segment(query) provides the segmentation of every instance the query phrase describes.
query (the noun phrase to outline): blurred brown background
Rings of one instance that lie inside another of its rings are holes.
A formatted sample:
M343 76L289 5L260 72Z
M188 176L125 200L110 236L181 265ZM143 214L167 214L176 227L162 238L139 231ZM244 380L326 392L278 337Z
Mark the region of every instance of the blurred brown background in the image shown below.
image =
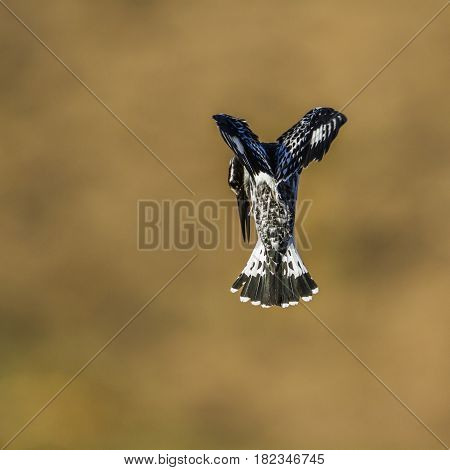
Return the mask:
M191 197L7 11L0 6L0 147L1 229L0 434L2 444L196 252L139 252L136 248L136 204L138 199L174 199ZM249 253L238 250L201 252L195 261L101 357L12 444L11 448L441 448L440 444L302 307L264 310L240 303L228 287L245 263ZM220 111L245 117L264 140L274 139L314 105L341 107L442 5L444 0L357 1L156 1L136 0L33 2L9 0L8 4L196 193L194 200L231 198L226 179L229 154L209 116ZM449 405L448 196L448 32L450 11L446 11L344 112L349 119L325 160L303 174L300 197L314 200L306 225L313 249L303 256L322 291L309 306L447 443L450 439Z

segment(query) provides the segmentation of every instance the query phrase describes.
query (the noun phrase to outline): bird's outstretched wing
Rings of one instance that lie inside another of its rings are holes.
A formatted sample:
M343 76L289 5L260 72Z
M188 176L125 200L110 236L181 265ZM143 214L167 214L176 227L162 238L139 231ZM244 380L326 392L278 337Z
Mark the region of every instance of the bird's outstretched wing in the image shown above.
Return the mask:
M267 153L263 146L259 141L257 135L252 132L245 120L240 119L224 114L219 114L213 116L218 126L222 136L226 143L233 151L240 162L246 169L252 178L260 172L272 174Z
M276 151L276 155L277 167L276 176L278 180L284 180L297 173L303 168L306 168L311 161L315 160L320 161L328 150L331 143L337 135L340 127L348 120L345 116L331 108L322 108L318 107L311 110L297 123L291 128L284 133L277 139L278 145Z
M242 233L244 242L250 240L250 213L251 209L248 182L249 177L244 166L242 165L237 157L234 157L230 160L228 182L230 187L235 194L237 199L238 210Z

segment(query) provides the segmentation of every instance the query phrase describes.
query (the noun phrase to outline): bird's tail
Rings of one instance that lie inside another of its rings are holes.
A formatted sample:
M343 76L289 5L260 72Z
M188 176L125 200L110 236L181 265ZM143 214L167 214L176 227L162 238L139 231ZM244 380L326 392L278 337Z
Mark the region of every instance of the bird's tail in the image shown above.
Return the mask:
M243 302L251 301L252 305L259 305L263 307L278 306L285 307L298 304L300 298L304 301L310 301L313 295L318 293L318 286L311 277L303 263L293 241L289 242L286 252L273 269L273 261L267 255L264 245L259 239L246 266L231 287L231 292L235 293L242 288L240 299Z

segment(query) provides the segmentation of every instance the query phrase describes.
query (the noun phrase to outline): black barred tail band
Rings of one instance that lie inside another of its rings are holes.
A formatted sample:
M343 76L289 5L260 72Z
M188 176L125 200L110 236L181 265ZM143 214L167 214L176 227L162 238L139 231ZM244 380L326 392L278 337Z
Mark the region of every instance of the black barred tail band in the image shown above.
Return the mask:
M235 293L242 288L240 298L242 302L250 301L254 305L260 305L264 308L275 306L287 307L291 305L297 305L300 299L306 302L310 301L313 295L318 293L319 289L302 262L293 242L289 244L288 248L280 263L272 273L269 261L266 256L264 246L258 241L246 266L231 287L231 292Z

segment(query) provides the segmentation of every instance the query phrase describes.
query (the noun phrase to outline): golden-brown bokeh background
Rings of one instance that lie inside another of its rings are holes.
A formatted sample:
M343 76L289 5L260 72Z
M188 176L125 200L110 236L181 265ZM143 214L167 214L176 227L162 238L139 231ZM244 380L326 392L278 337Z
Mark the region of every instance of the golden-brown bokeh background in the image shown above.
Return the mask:
M218 111L245 117L262 139L273 140L313 106L341 107L441 6L445 0L355 1L346 0L218 1L83 0L43 1L7 0L9 6L196 193L193 198L6 10L0 6L0 77L1 229L0 436L4 443L196 252L198 257L103 354L12 444L10 448L298 448L438 448L443 447L303 307L264 310L242 303L228 288L247 260L248 251L137 251L136 204L139 199L230 199L226 178L229 154L210 116ZM349 120L323 162L310 167L302 177L300 197L314 200L305 225L313 247L303 257L322 290L309 307L447 443L450 439L449 387L448 215L449 191L448 8L345 112Z

